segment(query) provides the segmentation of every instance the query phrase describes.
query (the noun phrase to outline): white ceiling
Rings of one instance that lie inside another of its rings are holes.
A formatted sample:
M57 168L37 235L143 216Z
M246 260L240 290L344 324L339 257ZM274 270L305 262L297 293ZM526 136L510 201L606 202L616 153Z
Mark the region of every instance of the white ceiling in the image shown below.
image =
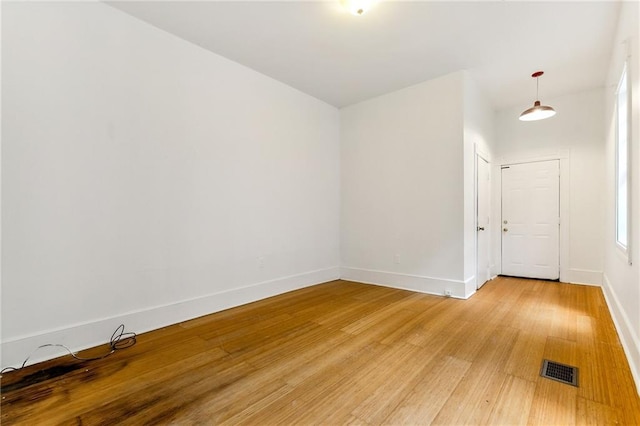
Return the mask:
M573 1L569 2L546 1L440 1L381 1L365 15L358 17L346 13L337 1L142 1L108 2L112 6L182 38L278 80L338 107L344 106L463 69L468 70L497 110L518 105L526 108L535 99L535 82L529 75L540 68L546 72L540 80L540 99L603 86L618 16L620 2Z

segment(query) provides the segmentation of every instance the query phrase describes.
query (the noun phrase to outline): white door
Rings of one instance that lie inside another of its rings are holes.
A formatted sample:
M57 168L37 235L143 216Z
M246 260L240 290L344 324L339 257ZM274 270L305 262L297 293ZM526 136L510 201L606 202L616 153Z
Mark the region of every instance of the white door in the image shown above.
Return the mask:
M546 161L503 166L501 171L502 183L502 275L555 280L559 278L559 160Z
M490 193L489 194L490 180L489 164L482 157L477 156L477 226L477 289L490 279L489 262L489 258L490 248L489 243L490 239L489 224L490 224L489 215Z

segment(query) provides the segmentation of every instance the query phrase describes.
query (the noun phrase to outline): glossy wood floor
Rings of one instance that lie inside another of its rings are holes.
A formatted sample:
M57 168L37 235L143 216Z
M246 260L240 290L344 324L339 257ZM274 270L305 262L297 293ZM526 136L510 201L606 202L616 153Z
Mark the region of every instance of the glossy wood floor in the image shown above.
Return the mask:
M500 277L488 283L468 301L457 300L368 285L337 281L282 295L138 336L138 344L101 361L79 362L67 357L2 376L2 424L182 424L331 424L531 424L554 425L591 424L640 424L640 402L622 349L599 288ZM579 388L539 377L542 358L579 367Z

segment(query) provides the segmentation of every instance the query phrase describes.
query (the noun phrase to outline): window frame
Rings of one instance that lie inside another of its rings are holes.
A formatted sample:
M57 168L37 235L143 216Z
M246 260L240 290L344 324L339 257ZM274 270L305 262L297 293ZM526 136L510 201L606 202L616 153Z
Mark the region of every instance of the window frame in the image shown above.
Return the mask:
M629 66L630 61L625 60L615 93L615 177L614 181L615 189L615 242L617 247L625 257L631 265L631 193L631 120L632 116L631 111L632 106L631 99L631 94ZM624 194L626 203L626 244L620 241L620 224L619 220L620 198L620 156L621 142L625 142L626 157L625 161L626 171L625 181L626 185L626 193ZM623 118L626 122L624 139L620 135L620 123ZM621 116L619 106L622 100L626 105L626 113L624 117ZM623 92L625 99L620 99ZM621 91L624 84L624 92Z

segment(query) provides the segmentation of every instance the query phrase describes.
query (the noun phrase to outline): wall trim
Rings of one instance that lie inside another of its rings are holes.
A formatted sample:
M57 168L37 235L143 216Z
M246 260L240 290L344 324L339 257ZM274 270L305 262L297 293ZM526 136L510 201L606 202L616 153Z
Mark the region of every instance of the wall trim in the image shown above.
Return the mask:
M401 273L348 267L341 267L341 279L352 281L400 289L441 296L445 296L445 290L451 290L451 297L461 299L466 299L476 292L474 291L466 295L466 286L471 283L475 283L475 275L465 281L431 277Z
M49 343L57 343L66 345L74 352L105 344L119 325L124 324L127 330L139 334L182 322L191 319L253 302L291 291L335 280L340 278L340 267L332 267L279 278L164 305L144 309L84 323L76 324L29 335L24 335L4 341L0 345L2 357L0 364L3 368L9 366L18 367L32 353L27 365L45 361L68 353L62 348L43 348L34 352L38 346Z
M603 275L603 293L621 342L636 386L636 391L640 397L640 340L634 331L630 321L611 286L611 284L605 272Z
M567 272L567 279L569 283L586 285L597 286L602 286L603 278L603 272L594 270L587 270L575 268L570 268Z
M473 275L465 279L464 283L465 289L465 295L464 299L468 299L469 298L476 293L477 289L477 275Z

